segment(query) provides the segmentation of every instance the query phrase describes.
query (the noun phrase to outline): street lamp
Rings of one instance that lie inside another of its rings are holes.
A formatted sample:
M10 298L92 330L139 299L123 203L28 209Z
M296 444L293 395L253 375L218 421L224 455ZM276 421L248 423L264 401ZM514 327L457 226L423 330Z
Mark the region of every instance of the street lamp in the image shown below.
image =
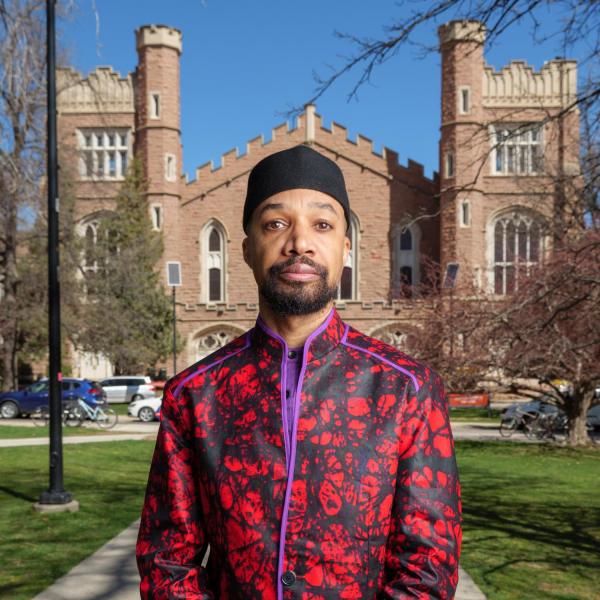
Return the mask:
M450 357L453 358L454 340L454 331L453 308L453 294L459 269L459 263L447 263L442 288L450 290Z
M176 287L181 286L181 263L177 261L172 261L166 263L168 285L172 287L173 317L173 375L177 374L177 341L176 318Z
M79 509L79 503L72 498L72 494L65 490L63 484L62 415L60 320L59 251L58 252L59 229L58 172L56 110L56 88L55 69L56 59L55 8L56 0L47 0L47 140L48 234L48 288L49 310L49 412L50 416L49 463L49 489L41 494L39 502L33 505L36 510L42 512L73 512Z

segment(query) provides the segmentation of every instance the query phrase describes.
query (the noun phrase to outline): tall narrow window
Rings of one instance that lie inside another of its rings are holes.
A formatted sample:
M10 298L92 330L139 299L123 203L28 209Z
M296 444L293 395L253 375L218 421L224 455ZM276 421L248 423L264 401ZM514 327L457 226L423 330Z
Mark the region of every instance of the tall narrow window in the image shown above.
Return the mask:
M460 204L460 227L469 227L471 224L470 200L462 200Z
M158 231L162 229L162 206L157 204L156 205L152 205L151 210L151 216L153 229Z
M357 216L351 213L351 217L350 228L348 232L348 236L351 242L351 248L343 268L342 275L338 292L338 300L356 300L358 296L357 283L358 279L357 264L358 239L359 226Z
M395 226L392 235L392 263L393 267L392 278L392 296L396 298L409 295L408 296L412 295L414 286L420 284L420 230L416 224Z
M445 173L446 177L451 178L449 177L454 177L455 173L455 164L454 155L451 151L445 154Z
M84 270L96 271L97 267L95 259L96 231L96 223L92 224L87 224L85 231L84 258Z
M165 179L171 182L176 181L176 158L174 154L167 153L165 156Z
M495 294L504 295L518 290L520 278L527 276L540 260L543 241L542 230L540 222L528 214L517 211L498 218L493 225L493 289Z
M223 229L217 222L212 222L204 228L202 235L202 270L203 274L202 293L204 302L225 302L225 237Z
M160 93L151 93L150 98L150 117L153 119L160 119L160 112L161 108L160 103Z
M467 86L463 86L459 88L459 114L469 114L471 106L470 105L470 88Z

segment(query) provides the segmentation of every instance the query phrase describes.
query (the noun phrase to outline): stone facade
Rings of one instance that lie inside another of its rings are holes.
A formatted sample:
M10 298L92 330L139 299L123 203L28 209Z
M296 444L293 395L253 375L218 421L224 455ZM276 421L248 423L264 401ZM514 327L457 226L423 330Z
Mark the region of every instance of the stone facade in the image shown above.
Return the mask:
M351 141L345 127L334 122L326 129L314 106L308 105L292 127L285 123L274 128L267 142L262 136L249 141L244 149L226 151L216 169L211 162L196 169L193 181L182 175L179 66L183 38L179 31L163 26L145 26L136 31L138 66L134 74L124 78L103 66L85 78L70 70L61 72L59 102L59 130L62 140L61 166L76 183L77 209L81 235L93 235L93 221L114 207L113 199L126 163L122 151L141 157L148 182L148 204L155 226L163 232L165 248L163 262L180 261L183 283L177 292L178 329L187 344L177 368L183 368L252 326L257 315L257 294L252 274L242 260L242 210L248 173L263 156L297 144L308 144L337 162L344 173L353 211L353 250L337 305L344 319L364 331L398 345L416 328L420 315L418 304L405 302L402 283L418 283L424 276L423 261L460 262L460 275L493 290L494 264L490 251L495 217L511 210L524 211L532 220L548 218L553 210L552 178L528 169L516 176L507 165L506 173L492 172L497 150L491 142L500 123L527 124L542 123L543 166L555 168L558 154L568 168L577 170L577 111L565 112L561 138L569 149L559 154L555 123L546 124L548 117L566 108L575 98L576 65L571 61L551 61L537 74L517 60L497 74L484 64L482 43L486 32L477 22L451 22L439 29L442 64L442 115L440 149L440 177L426 178L419 163L399 164L396 151L374 152L371 140L360 135ZM532 143L514 152L532 162ZM527 248L537 242L527 237ZM498 267L509 273L511 265Z

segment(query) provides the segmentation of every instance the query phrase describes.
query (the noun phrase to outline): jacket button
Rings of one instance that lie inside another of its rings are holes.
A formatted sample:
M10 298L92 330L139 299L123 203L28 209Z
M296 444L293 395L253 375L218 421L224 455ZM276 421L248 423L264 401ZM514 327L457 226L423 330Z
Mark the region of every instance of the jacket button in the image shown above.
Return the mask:
M296 351L292 351L294 350L288 352L288 358L291 359L295 359L297 355Z
M284 572L281 578L283 584L288 587L293 585L296 581L296 574L291 570L287 570L289 571Z

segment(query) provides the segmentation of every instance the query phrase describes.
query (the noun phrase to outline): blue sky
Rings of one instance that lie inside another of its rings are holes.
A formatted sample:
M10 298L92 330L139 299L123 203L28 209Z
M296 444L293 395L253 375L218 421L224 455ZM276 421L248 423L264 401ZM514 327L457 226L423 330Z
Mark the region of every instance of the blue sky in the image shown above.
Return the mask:
M143 24L163 24L180 28L183 33L183 53L181 59L182 109L182 137L184 148L184 171L193 177L195 167L210 160L218 163L221 154L261 134L270 135L270 129L285 120L284 114L293 106L302 105L314 92L313 70L326 75L328 65L342 65L342 56L353 52L349 43L333 37L336 30L361 36L381 36L381 29L404 11L391 0L301 0L147 0L95 0L96 19L93 0L80 0L79 5L60 25L60 43L74 67L85 73L100 65L110 65L123 75L133 70L136 63L134 30ZM436 53L421 57L415 48L405 48L376 71L373 82L360 90L358 100L346 101L355 79L351 76L342 79L317 102L317 110L328 124L333 120L346 126L352 138L358 132L372 139L378 151L384 146L396 149L403 164L410 158L423 164L429 177L437 169L440 99L440 60ZM528 23L510 31L486 53L487 62L497 69L514 59L524 60L537 69L560 52L555 43L533 44ZM435 44L435 27L422 29L418 42ZM555 22L557 15L541 13L542 22L549 26ZM580 58L575 50L568 58Z

